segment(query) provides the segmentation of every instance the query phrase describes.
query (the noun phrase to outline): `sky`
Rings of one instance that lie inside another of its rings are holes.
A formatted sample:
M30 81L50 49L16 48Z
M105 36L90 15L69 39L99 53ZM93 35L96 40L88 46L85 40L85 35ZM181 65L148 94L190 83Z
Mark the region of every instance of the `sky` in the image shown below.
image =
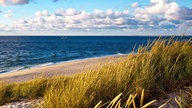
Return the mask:
M162 35L182 35L184 32L187 35L192 35L192 0L0 0L0 35L133 35L140 35L138 36L147 35L157 36Z

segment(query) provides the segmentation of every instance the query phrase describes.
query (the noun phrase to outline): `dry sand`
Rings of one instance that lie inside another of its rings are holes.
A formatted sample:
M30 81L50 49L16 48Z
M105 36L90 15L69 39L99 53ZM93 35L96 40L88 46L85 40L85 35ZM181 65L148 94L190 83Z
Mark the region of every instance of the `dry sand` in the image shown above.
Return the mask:
M0 74L0 81L11 82L22 82L34 79L35 78L44 76L47 77L62 75L68 75L77 73L85 71L92 68L96 68L97 66L105 64L106 62L110 60L110 63L112 60L112 62L116 61L119 57L126 57L126 55L118 55L114 56L110 56L94 58L85 59L72 61L61 63L53 65L47 66L38 67L30 68L23 70L13 72L9 72Z
M41 99L32 99L34 100L23 99L13 102L8 103L4 105L0 106L0 108L39 108L37 107L41 108L42 105L41 104L43 99L39 98Z

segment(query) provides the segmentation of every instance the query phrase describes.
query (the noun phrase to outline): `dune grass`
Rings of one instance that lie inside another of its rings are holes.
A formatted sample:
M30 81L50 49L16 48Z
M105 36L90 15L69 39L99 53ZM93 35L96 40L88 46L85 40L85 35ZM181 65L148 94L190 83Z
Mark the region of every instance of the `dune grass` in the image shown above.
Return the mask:
M126 103L119 106L125 107L129 97L131 96L134 101L130 101L136 107L140 107L148 102L152 102L153 99L165 98L167 93L177 90L185 86L191 86L192 82L192 45L191 40L181 41L172 39L166 40L159 39L146 46L142 46L138 49L137 54L133 53L129 54L126 59L121 57L117 62L111 63L107 63L103 66L99 66L97 69L88 71L83 73L69 76L65 76L50 78L41 78L31 81L23 83L15 84L0 84L0 104L16 100L23 98L27 98L31 99L39 97L44 97L43 100L44 100L43 107L48 108L88 108L101 105L106 108L115 97L120 95L121 99L118 98L118 103ZM145 96L142 97L142 90L145 89ZM102 105L101 101L106 104ZM145 100L142 103L141 100Z
M44 96L46 88L48 87L47 79L41 78L41 79L39 78L32 81L29 81L24 83L16 84L12 83L14 84L9 84L1 83L0 86L0 104L3 104L9 102L18 100L23 98L34 99L38 97Z

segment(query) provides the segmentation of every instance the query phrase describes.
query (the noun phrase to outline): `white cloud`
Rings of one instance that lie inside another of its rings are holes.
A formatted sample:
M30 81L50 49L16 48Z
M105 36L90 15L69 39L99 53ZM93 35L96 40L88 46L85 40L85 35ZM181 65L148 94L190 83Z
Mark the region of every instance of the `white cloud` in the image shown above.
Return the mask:
M22 5L27 4L31 1L33 0L0 0L0 5L5 6L18 5ZM57 2L59 0L52 0L53 2Z
M124 16L125 15L128 15L130 13L129 10L128 11L127 9L123 11ZM116 13L115 12L115 14L116 14Z
M115 19L114 24L119 25L123 25L127 22L126 21L125 19L121 17L122 18L119 18Z
M106 9L106 15L112 15L113 14L113 10L112 9L108 9L107 11Z
M139 7L139 3L138 2L134 2L131 6L132 8L136 8Z
M0 4L2 5L6 4L6 0L0 0Z
M113 21L111 18L107 17L105 19L105 24L111 24Z
M6 18L8 18L12 17L12 14L4 14L5 19Z
M145 21L151 20L150 16L153 16L160 15L164 16L165 19L170 20L184 20L188 19L188 20L192 18L190 17L192 14L191 9L187 8L188 7L183 7L179 6L176 2L169 0L150 0L151 3L147 6L143 8L137 7L135 11L136 18Z
M20 4L25 4L29 3L29 0L10 0L11 4L15 4L13 5Z
M19 5L28 4L30 0L0 0L0 5L6 6L13 5Z
M186 7L181 7L180 10L179 15L180 13L179 18L181 19L188 20L192 20L192 7L191 9Z
M4 13L4 17L7 18L11 18L13 14L13 13L10 9L5 15Z
M172 22L168 21L161 21L159 24L159 26L163 28L168 29L176 28L178 26Z
M179 19L180 9L179 5L175 2L172 2L168 0L151 0L152 5L151 3L151 5L146 7L145 10L146 10L148 14L152 14L155 15L160 14L164 15L164 17L168 20L177 20Z
M168 5L170 6L165 12L165 18L168 20L178 20L180 17L180 9L179 5L175 2L173 2Z
M72 8L70 8L66 10L62 9L57 9L56 12L57 15L66 16L72 16L80 13L76 10Z
M159 2L156 2L153 3L149 6L148 6L145 8L148 13L151 14L163 14L167 9L168 11L170 7L169 3L160 2L162 0L159 0Z
M136 8L134 12L134 18L139 21L146 22L150 21L159 20L159 18L154 15L149 14L144 8Z
M36 17L45 16L49 16L49 14L47 10L42 10L44 11L37 11L35 14Z
M150 0L151 3L169 3L171 1L169 0Z
M70 8L70 9L63 10L65 9L57 9L54 14L53 12L52 14L47 11L48 10L38 11L36 12L33 19L26 19L18 20L14 21L14 23L8 25L8 28L12 29L13 31L16 27L18 31L20 29L30 31L30 28L33 28L33 30L40 31L45 31L47 30L52 31L67 30L71 29L82 30L89 30L102 29L106 29L121 28L127 26L127 18L129 14L129 10L118 11L114 11L110 9L104 11L102 10L97 10L97 9L92 13L91 13L84 11L78 11L74 9Z

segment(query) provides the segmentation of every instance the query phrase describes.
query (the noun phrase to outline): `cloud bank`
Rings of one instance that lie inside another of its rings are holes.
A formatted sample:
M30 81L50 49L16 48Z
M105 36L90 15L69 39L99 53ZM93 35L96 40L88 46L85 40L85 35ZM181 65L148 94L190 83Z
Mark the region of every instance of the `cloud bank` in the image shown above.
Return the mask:
M96 9L92 12L88 12L83 10L77 10L72 8L66 9L61 9L63 8L58 9L53 13L51 13L46 10L38 11L34 14L34 18L27 19L23 18L24 19L18 19L14 21L10 24L0 24L0 29L4 31L19 31L42 32L54 32L56 33L64 31L109 31L113 30L122 31L127 31L132 30L140 32L145 31L161 31L174 31L178 29L181 29L188 24L192 22L192 9L187 7L179 6L176 2L169 0L150 0L150 2L147 6L141 7L137 1L131 5L134 9L133 13L126 9L121 11L111 10L113 9L103 10ZM9 0L14 4L24 4L29 3L29 0ZM8 18L12 15L8 14L4 16ZM0 4L5 3L1 0Z

